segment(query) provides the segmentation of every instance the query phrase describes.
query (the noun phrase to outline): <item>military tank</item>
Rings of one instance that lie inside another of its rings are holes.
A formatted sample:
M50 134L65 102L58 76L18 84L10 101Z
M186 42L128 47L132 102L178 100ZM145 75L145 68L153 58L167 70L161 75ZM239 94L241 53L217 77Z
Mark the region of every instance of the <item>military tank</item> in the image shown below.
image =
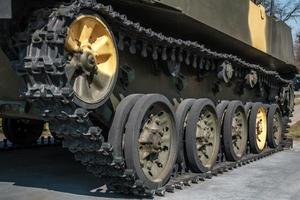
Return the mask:
M49 123L50 130L63 140L63 146L69 149L89 171L106 181L107 188L112 191L141 195L163 194L190 182L197 182L204 176L209 176L222 166L231 168L236 164L252 161L281 149L285 145L287 128L294 106L293 80L296 71L293 53L291 31L287 25L266 15L264 7L247 0L210 0L84 0L66 1L54 0L36 1L8 0L0 2L1 33L0 38L0 111L5 134L10 141L18 145L28 145L34 143L41 133L44 123Z

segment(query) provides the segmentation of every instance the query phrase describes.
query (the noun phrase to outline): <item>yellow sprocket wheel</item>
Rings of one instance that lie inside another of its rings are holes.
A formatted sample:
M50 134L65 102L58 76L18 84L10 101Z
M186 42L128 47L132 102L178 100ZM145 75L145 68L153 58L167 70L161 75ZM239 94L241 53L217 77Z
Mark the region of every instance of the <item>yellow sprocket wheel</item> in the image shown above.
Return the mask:
M118 56L116 44L113 35L104 21L99 16L91 15L81 15L74 20L69 26L65 43L65 50L73 56L70 60L70 64L66 70L67 76L71 81L74 93L78 101L88 106L98 105L103 102L108 98L114 87L117 78L118 70Z

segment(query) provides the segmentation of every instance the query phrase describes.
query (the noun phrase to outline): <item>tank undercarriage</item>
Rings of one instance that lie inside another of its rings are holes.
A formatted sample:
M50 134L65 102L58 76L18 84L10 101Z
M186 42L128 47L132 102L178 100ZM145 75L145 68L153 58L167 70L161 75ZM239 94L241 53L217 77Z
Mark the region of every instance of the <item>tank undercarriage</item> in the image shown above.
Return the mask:
M49 122L50 130L63 139L63 146L69 149L75 155L75 159L87 166L88 171L107 181L107 188L112 191L140 195L163 195L165 191L173 192L175 188L180 188L210 176L271 154L282 149L285 142L285 134L294 105L293 98L293 86L291 82L281 78L279 74L273 71L267 71L263 67L249 63L233 55L219 53L209 50L199 43L168 37L131 21L124 15L114 11L112 7L91 1L75 1L74 3L62 5L52 10L39 10L35 12L25 33L28 38L25 42L20 41L21 47L27 47L26 53L14 66L26 82L26 90L21 96L31 104L25 116ZM4 118L14 117L14 113L9 111L1 113Z

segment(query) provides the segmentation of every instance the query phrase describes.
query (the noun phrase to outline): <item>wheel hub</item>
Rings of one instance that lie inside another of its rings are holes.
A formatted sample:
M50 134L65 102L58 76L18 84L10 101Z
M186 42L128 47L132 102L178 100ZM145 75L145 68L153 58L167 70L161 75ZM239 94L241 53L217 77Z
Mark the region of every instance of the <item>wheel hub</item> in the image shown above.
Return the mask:
M167 161L170 145L170 132L169 128L171 122L167 113L162 112L157 115L151 114L149 118L144 125L138 140L139 146L140 163L146 176L152 180L154 180L160 173L163 169Z
M210 110L204 109L201 114L198 121L197 125L196 140L197 143L196 146L198 152L198 156L205 167L211 167L212 163L212 156L214 152L214 146L216 142L216 138L217 124L216 120Z
M244 129L244 120L242 114L239 112L237 112L234 117L233 119L232 126L232 139L234 150L234 152L238 155L242 154L241 153L243 137L242 137Z
M81 54L80 59L81 65L80 65L84 71L89 72L95 71L97 66L96 64L96 60L92 53L87 51L85 51Z
M69 64L66 65L66 75L73 89L75 96L81 101L87 104L98 104L107 98L113 89L117 77L118 65L117 49L114 41L113 36L104 22L99 17L91 15L82 15L72 22L69 27L65 44L65 49L69 54Z
M261 137L260 139L262 132L263 134L263 127L262 120L259 120L257 123L257 130L256 128L257 135L257 139L260 143L261 141Z
M274 135L273 135L276 145L280 145L279 144L281 140L281 134L282 134L281 132L282 128L281 130L280 119L280 115L277 113L276 113L273 119L273 127Z
M261 150L264 148L266 142L267 130L267 118L265 109L262 107L260 107L257 113L256 122L256 140L258 148Z

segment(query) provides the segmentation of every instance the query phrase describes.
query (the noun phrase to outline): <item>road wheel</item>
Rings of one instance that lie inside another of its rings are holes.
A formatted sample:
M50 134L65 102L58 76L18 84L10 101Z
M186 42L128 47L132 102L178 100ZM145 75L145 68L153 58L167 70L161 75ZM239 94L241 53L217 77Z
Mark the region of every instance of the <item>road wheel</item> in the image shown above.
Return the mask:
M133 94L124 98L117 107L115 114L108 136L108 143L110 143L113 147L114 151L113 152L114 156L119 158L123 158L123 140L123 136L125 132L125 126L129 116L130 112L135 104L143 95L141 94Z
M254 104L255 103L249 102L247 103L246 103L244 107L245 108L245 112L248 119L250 115L250 112Z
M223 118L224 120L225 111L230 102L231 101L221 101L217 106L216 111L217 109L218 120L222 126Z
M129 116L126 126L124 151L127 168L134 170L137 179L141 180L148 189L156 189L166 184L170 177L173 168L177 158L178 146L178 134L175 113L174 115L173 107L167 98L158 94L150 94L144 96L139 99L133 108Z
M177 162L180 164L185 164L185 155L184 151L185 147L184 142L186 128L187 122L187 117L190 111L192 106L195 101L195 99L185 99L185 100L181 102L177 108L176 112L176 116L178 124L179 140L179 144Z
M281 141L282 141L283 125L282 120L282 116L279 108L278 105L274 104L272 104L269 109L268 114L268 127L267 125L268 130L267 133L268 131L267 139L269 147L273 148L277 148Z
M219 150L220 144L220 131L216 109L212 101L208 99L199 99L194 102L189 113L187 117L187 122L185 140L186 153L188 162L188 165L192 171L197 173L210 171L214 165L216 161Z
M223 132L223 139L225 155L228 161L236 161L240 159L241 159L245 152L247 144L247 135L248 129L247 120L245 112L243 105L240 101L234 101L230 102L226 110L225 117L224 115Z
M3 132L6 138L12 143L18 145L29 145L34 144L41 135L43 131L44 126L44 122L42 121L25 119L21 119L3 118L2 120L2 124Z
M267 113L265 107L260 103L255 103L252 108L250 112L249 119L249 140L250 148L252 153L258 153L262 152L265 147L267 135Z

